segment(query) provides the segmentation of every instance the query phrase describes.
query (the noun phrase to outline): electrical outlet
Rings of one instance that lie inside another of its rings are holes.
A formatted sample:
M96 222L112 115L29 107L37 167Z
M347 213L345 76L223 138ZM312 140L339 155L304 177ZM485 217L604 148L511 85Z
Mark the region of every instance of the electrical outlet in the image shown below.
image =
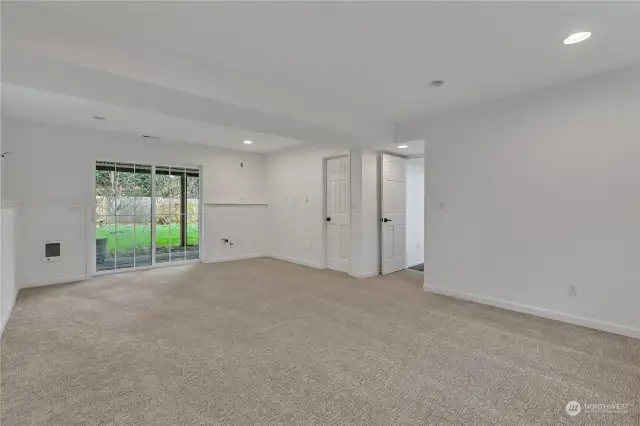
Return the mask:
M578 295L577 292L577 287L575 283L569 283L567 287L567 294L570 296L576 297Z

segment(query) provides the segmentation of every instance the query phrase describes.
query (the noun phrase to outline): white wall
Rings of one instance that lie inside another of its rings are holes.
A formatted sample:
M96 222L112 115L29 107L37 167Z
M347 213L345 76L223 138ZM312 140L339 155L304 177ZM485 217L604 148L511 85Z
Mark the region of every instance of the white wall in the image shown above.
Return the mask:
M267 158L269 203L268 236L271 253L276 257L307 265L321 268L325 266L324 251L325 227L323 158L350 153L351 203L351 275L363 277L377 274L378 253L377 242L377 161L375 153L359 150L351 150L347 147L321 149L313 147L301 147L269 154Z
M214 261L234 257L247 257L265 254L264 229L255 228L263 220L266 212L264 155L243 153L190 144L180 144L159 140L144 140L127 135L118 136L112 133L73 129L27 121L3 118L3 148L14 153L3 160L2 199L15 201L19 217L16 225L17 253L16 278L23 287L85 277L87 273L87 261L91 261L90 237L93 197L93 170L95 160L109 160L161 164L202 166L203 202L208 203L204 210L204 261ZM62 259L57 262L42 262L42 241L62 240ZM243 241L233 249L218 247L219 239L230 236ZM244 206L222 206L213 204L240 203Z
M365 278L378 275L380 270L380 258L379 235L380 229L379 216L379 192L378 154L373 151L354 149L351 154L352 204L352 228L351 233L352 251L352 262L351 275L361 278Z
M15 232L16 216L13 202L0 202L0 290L0 337L4 331L5 326L10 316L19 291L16 281L15 262ZM2 128L2 136L0 152L4 152L6 145L4 140L5 132L5 128ZM4 157L0 163L0 184L2 175L2 164L5 160Z
M362 211L361 215L362 219L362 262L358 271L359 277L366 277L378 275L380 271L380 236L379 207L380 179L379 168L378 153L373 151L363 150L362 155L362 196L361 207Z
M267 205L238 206L240 205L214 206L206 205L202 224L205 230L204 261L209 262L225 261L270 255L271 250L267 239L268 225L267 221L268 215ZM228 239L233 245L222 242L223 238Z
M406 168L407 172L406 191L407 191L406 202L406 242L407 264L408 267L423 263L424 261L424 199L424 158L412 158L407 160Z
M269 255L316 267L324 267L324 181L323 158L348 153L348 148L325 148L300 147L266 156L229 151L189 144L177 145L173 142L142 140L126 135L68 128L29 121L3 118L5 149L14 152L3 164L2 199L13 201L17 211L16 281L23 287L86 278L92 260L93 170L95 160L107 160L162 164L203 166L203 261L210 262ZM355 168L352 172L352 229L352 275L363 277L378 274L377 156L374 152L355 150L351 156ZM42 262L42 242L58 240L63 242L63 254L60 262ZM221 242L222 238L231 239L233 246Z
M347 153L348 149L335 148L323 149L308 147L299 147L284 151L281 151L267 155L268 203L268 235L271 254L280 258L316 267L324 267L324 219L326 215L324 209L324 181L323 158Z
M15 277L15 230L14 226L15 214L14 210L12 206L3 207L1 210L1 252L0 256L1 260L0 281L0 317L1 321L0 336L3 332L12 310L19 290L16 284Z
M640 337L640 94L640 67L635 67L440 116L422 124L426 147L425 181L426 191L426 243L425 288L612 331ZM567 295L570 282L576 285L577 297Z

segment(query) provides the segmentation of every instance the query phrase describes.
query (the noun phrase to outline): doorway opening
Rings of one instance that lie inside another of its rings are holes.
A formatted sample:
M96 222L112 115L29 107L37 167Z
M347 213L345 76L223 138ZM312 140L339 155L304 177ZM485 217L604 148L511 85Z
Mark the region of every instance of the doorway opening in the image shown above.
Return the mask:
M406 242L407 262L407 267L410 269L424 272L424 245L425 239L424 226L425 222L424 211L425 202L424 193L424 164L425 160L422 156L406 159L406 220L407 238Z
M381 154L380 183L381 267L382 275L405 269L424 271L424 158L406 158L388 154Z

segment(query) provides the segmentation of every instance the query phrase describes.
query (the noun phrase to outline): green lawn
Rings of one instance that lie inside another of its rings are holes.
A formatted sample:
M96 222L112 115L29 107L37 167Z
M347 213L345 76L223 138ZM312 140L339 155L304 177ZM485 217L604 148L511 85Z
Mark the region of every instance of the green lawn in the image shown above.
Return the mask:
M115 225L96 226L96 238L108 238L107 248L108 252L112 253L116 247L116 240L118 251L124 251L132 249L134 245L134 225L117 225L117 235ZM156 225L156 243L157 247L161 247L176 246L180 245L180 224L173 224L169 225ZM135 227L135 245L137 248L146 247L151 247L151 225L136 224ZM197 224L187 224L187 245L194 245L198 244L199 237Z

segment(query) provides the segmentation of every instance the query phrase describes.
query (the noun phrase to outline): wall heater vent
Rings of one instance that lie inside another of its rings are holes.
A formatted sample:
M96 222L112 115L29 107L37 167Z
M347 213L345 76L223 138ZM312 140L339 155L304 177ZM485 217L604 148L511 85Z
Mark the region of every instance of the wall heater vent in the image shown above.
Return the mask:
M48 262L55 261L59 261L61 257L61 242L44 242L44 261Z

